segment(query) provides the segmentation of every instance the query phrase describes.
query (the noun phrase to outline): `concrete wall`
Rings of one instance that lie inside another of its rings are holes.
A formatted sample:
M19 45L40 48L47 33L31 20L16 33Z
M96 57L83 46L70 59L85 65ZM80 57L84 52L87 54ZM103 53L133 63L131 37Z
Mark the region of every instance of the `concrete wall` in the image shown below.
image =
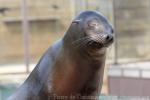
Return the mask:
M86 9L99 10L106 15L108 15L106 7L107 3L108 0L94 0L96 1L90 0L27 0L28 6L28 16L30 27L30 34L31 32L30 39L30 51L31 57L33 60L38 59L49 46L50 45L59 38L62 37L65 32L69 26L71 21L75 15L81 11ZM11 62L19 62L23 61L23 55L24 51L23 42L23 38L21 28L21 10L20 3L21 5L21 0L0 0L0 8L8 8L10 9L5 12L5 14L0 14L0 63Z
M68 25L69 26L73 16L73 13L70 0L29 0L27 1L28 5L28 17L30 26L30 34L31 32L30 39L30 49L31 57L34 59L38 57L43 53L46 49L51 44L63 35L67 29ZM0 14L0 62L9 62L9 61L13 62L20 61L18 62L23 61L23 52L24 54L23 39L21 25L21 10L20 3L21 5L21 0L11 0L13 1L7 0L0 0L0 8L8 8L8 10L4 13L6 14Z
M119 57L124 58L148 58L150 57L150 53L149 51L150 47L149 43L150 43L150 22L150 11L149 13L150 7L150 0L144 0L144 2L141 0L114 0L115 3L114 7L115 9L114 14L116 25L116 30L118 38L118 51Z

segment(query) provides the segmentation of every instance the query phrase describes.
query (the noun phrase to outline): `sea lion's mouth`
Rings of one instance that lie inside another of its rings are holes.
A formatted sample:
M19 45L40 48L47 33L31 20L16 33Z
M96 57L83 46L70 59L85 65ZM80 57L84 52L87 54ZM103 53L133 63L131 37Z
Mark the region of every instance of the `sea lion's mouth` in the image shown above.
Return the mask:
M92 41L88 43L88 46L91 48L99 49L105 46L102 45L104 44L94 41Z
M103 41L98 42L100 41L95 41L93 40L88 43L88 46L91 48L95 49L99 49L110 46L113 42L114 40L112 37L109 41L101 42Z
M110 39L106 42L104 44L105 47L107 47L111 45L113 43L114 39L115 38L112 38Z

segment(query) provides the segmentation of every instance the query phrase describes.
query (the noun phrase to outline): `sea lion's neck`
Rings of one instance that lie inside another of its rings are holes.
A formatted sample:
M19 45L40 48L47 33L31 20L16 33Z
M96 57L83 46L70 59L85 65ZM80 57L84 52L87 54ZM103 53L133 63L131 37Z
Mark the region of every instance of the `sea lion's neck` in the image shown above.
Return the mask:
M70 55L72 58L72 59L76 60L80 60L93 63L101 63L101 62L105 63L106 53L106 48L104 48L97 50L90 50L89 48L83 47L76 47L78 48L68 45L67 46L69 47L64 47L64 49L67 48L67 49L63 51L68 52L66 54Z

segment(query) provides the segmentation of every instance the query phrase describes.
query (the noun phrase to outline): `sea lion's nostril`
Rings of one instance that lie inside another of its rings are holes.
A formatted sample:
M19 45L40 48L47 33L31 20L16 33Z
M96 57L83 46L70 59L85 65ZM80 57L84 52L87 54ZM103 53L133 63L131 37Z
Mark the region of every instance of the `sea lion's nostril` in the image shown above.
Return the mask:
M106 36L106 41L109 41L113 39L113 36L109 35Z
M110 36L108 34L106 37L106 40L109 40L110 38Z

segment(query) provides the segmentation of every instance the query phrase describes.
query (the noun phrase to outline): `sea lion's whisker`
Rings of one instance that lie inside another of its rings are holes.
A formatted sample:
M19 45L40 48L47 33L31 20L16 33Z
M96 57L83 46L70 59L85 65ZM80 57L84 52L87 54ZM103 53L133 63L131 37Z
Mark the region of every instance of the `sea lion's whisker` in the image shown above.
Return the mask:
M72 45L74 45L73 48L77 48L83 46L84 48L86 43L87 45L87 42L91 40L90 37L83 37L85 38L81 38L73 42Z
M85 37L81 38L77 40L76 40L71 44L77 44L75 43L81 42L90 38L91 37Z
M83 46L81 47L85 47L87 43L91 41L91 40L92 39L88 38L83 40L79 42L77 43L79 44L75 44L77 45L73 48L77 48Z

